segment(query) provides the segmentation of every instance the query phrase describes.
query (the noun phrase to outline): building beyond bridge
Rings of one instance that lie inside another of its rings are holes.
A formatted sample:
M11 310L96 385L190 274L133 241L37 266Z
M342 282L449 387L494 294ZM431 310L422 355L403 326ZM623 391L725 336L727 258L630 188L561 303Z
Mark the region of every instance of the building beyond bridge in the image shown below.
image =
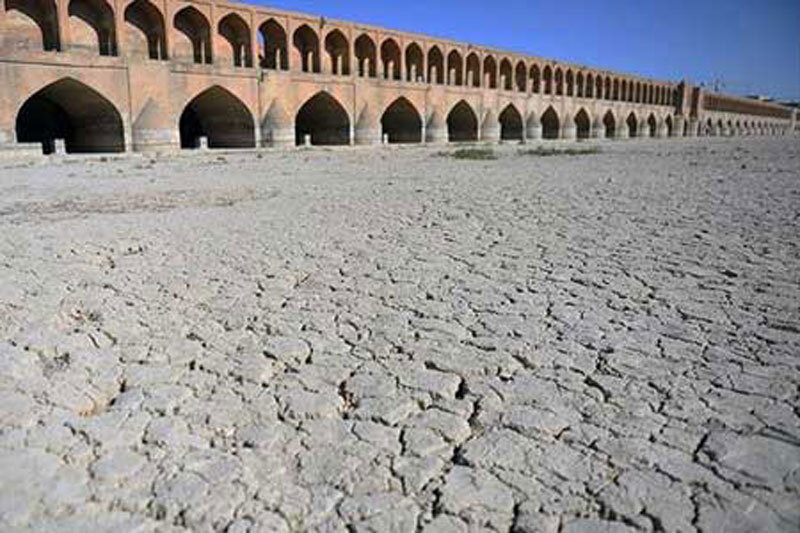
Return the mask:
M181 148L245 148L309 143L321 145L555 139L757 135L798 132L797 110L772 103L708 92L683 82L650 79L442 39L313 16L216 0L0 0L0 151L75 152L163 151Z

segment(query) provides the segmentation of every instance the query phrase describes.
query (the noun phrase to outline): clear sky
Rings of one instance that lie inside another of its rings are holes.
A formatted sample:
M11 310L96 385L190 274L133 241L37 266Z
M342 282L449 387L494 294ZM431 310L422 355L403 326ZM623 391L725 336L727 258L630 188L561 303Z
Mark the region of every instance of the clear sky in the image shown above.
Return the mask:
M546 1L536 0L243 0L252 3L421 33L637 74L674 80L685 78L696 83L705 82L710 86L719 79L722 91L737 94L765 94L781 99L800 100L800 0L604 0L600 1L572 0Z

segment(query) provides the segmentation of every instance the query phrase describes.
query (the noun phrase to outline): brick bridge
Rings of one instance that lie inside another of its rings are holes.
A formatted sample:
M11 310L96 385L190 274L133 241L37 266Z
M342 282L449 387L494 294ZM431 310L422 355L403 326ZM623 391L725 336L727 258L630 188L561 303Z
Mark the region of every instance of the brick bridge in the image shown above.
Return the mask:
M0 0L0 151L54 151L62 142L67 152L161 151L207 145L211 148L245 148L302 144L307 140L320 145L556 139L785 134L798 131L796 111L774 104L713 93L679 82L650 79L421 35L219 0Z

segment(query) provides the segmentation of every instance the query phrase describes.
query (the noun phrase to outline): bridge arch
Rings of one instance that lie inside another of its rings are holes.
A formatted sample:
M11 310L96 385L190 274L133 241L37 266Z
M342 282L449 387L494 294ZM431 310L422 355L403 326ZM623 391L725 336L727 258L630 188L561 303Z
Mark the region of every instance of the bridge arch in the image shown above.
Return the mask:
M234 94L220 86L215 85L204 90L187 103L179 119L179 129L182 149L194 149L200 147L200 139L205 136L209 148L219 148L226 149L255 147L255 131L253 115L247 106Z
M628 134L630 138L638 137L638 123L637 118L634 112L632 112L627 116L626 122L628 129Z
M579 72L576 76L576 96L580 98L584 97L584 76L583 72Z
M549 95L553 94L553 75L552 68L548 65L544 67L542 78L544 86L544 94Z
M665 119L666 133L667 136L670 137L674 136L674 124L673 120L672 115L667 115Z
M253 64L250 30L248 25L241 16L235 13L230 13L221 19L218 25L218 32L230 46L230 55L233 66L251 68Z
M523 93L527 93L527 75L528 73L526 64L522 61L518 61L515 71L515 82L517 91Z
M500 135L501 140L517 140L522 141L524 137L523 130L523 122L522 117L515 105L510 103L504 109L499 116L500 128L501 128Z
M325 36L325 49L329 59L331 68L331 73L335 75L346 76L350 76L350 47L349 42L340 29L334 29Z
M564 75L562 69L559 67L557 67L554 72L555 88L555 94L558 96L562 96L564 93Z
M448 81L448 85L459 86L463 86L463 60L461 54L456 50L452 50L448 55L447 59Z
M191 57L194 63L199 64L211 64L213 61L210 36L210 25L207 18L202 13L192 6L187 6L179 11L174 17L174 26L188 41L189 45L186 49L191 48ZM181 48L179 45L175 48Z
M447 117L448 137L450 142L463 142L476 141L478 138L478 118L471 106L466 101L461 100L453 107Z
M45 51L57 51L61 49L60 34L56 4L54 0L5 0L5 7L8 16L13 11L19 13L29 22L31 26L35 25L38 36L36 43L25 43L25 47L34 48L40 47Z
M406 71L406 80L412 82L422 81L424 78L424 54L422 48L415 42L411 42L406 48L405 55Z
M551 105L541 116L542 136L543 139L553 140L560 138L561 121L558 114Z
M395 80L401 80L401 53L400 48L396 41L392 38L385 39L381 45L381 59L383 66L383 71L382 71L384 79Z
M480 67L480 60L478 56L474 51L467 56L466 63L466 76L465 85L469 87L479 88L481 86Z
M648 118L647 121L648 133L647 131L649 137L653 138L657 136L657 122L655 116L651 113Z
M507 91L511 91L513 88L513 71L511 63L508 58L503 58L500 63L500 81L501 89Z
M535 94L539 94L541 91L541 72L538 65L533 64L530 70L530 77L532 81L532 92Z
M616 118L612 110L609 109L605 114L603 118L603 124L605 128L605 134L606 138L615 138L616 134L616 127L617 123Z
M594 98L594 77L590 71L586 76L584 92L584 97L589 98Z
M443 85L445 81L444 62L444 57L438 46L434 45L429 49L427 58L428 60L428 82L431 84Z
M106 0L70 0L68 6L68 12L70 19L71 37L73 41L73 46L81 46L94 50L102 56L118 56L118 49L114 11Z
M576 135L578 139L589 139L591 132L591 120L589 115L585 109L581 108L576 114L574 120L576 127Z
M129 53L144 55L152 60L167 60L166 35L164 18L160 10L149 0L135 0L126 7L124 14L124 19L131 27L137 29L144 41L139 45L130 45Z
M124 130L122 116L114 104L94 89L72 78L62 78L38 91L26 100L18 111L15 124L17 143L40 143L44 154L54 153L56 140L63 139L67 153L123 152L125 148Z
M296 142L297 146L304 145L305 135L311 135L311 145L350 145L350 134L351 126L350 118L346 110L332 95L325 91L320 91L306 101L297 112L295 119Z
M566 73L566 95L570 97L574 96L574 76L573 72L570 68Z
M259 26L258 35L260 41L260 48L263 55L260 59L260 64L261 68L273 70L288 70L289 66L288 61L287 39L286 32L281 24L277 22L274 18L270 18Z
M320 73L321 69L320 52L320 46L318 34L305 23L294 32L293 39L293 43L300 56L301 66L301 71L309 73Z
M497 63L493 55L487 55L484 60L483 68L484 74L484 87L491 89L497 89Z
M377 48L372 38L366 34L362 34L355 40L355 52L358 68L358 73L359 77L377 78Z
M399 143L418 143L422 142L422 119L417 109L409 100L404 97L399 97L387 107L382 116L381 121L382 131L384 135L388 135L388 142L392 144Z

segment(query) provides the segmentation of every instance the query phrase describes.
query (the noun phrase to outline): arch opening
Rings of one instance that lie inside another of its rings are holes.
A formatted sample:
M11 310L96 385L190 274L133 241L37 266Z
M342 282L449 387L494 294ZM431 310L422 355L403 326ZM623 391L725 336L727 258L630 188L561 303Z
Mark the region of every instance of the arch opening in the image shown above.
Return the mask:
M480 88L480 61L476 53L472 53L468 55L466 62L466 85L471 87Z
M657 121L652 113L648 118L647 122L648 128L648 136L652 138L652 137L656 137L657 133Z
M16 119L16 140L21 143L40 143L44 154L51 154L55 152L56 140L63 140L67 153L82 153L121 152L125 150L123 123L121 116L113 104L93 89L75 80L66 78L49 85L31 96L21 107Z
M510 62L507 58L503 58L500 64L500 76L501 88L506 91L511 91L513 88L514 79L513 81L513 70Z
M484 70L485 86L490 89L497 89L497 65L496 61L493 56L489 55L484 59L483 70Z
M535 94L539 94L541 90L541 73L539 68L537 65L533 65L530 71L530 75L532 82L532 92Z
M628 127L629 131L629 137L633 138L638 135L638 122L636 117L634 113L631 113L627 118L626 123Z
M423 81L424 73L424 55L420 46L415 43L412 43L407 46L405 58L406 62L406 80L410 82L418 82Z
M453 50L448 55L447 61L448 77L448 85L463 86L463 61L461 56L457 51Z
M560 121L556 112L553 107L549 107L541 117L542 131L542 137L549 140L558 139L560 135Z
M451 110L447 118L448 136L450 142L465 142L476 141L478 138L478 119L471 106L462 100Z
M180 118L179 125L181 148L186 149L200 148L200 138L206 138L208 148L230 149L255 147L255 133L253 116L243 102L230 92L218 86L214 86L206 90L194 98L186 105Z
M522 117L516 108L513 104L509 104L502 112L499 117L499 120L501 128L501 140L523 140L523 124Z
M410 101L403 97L400 97L389 106L384 113L381 119L382 130L383 134L388 136L388 142L392 144L409 143L418 143L422 142L422 120L417 110Z
M359 77L364 77L375 78L377 75L377 49L373 40L367 34L362 34L355 40L355 54L358 65L358 73Z
M350 145L350 120L348 114L339 102L327 92L320 92L308 100L297 113L295 121L296 141L297 146L305 144L305 135L311 135L311 145L329 146L334 145Z
M591 121L589 116L585 109L581 109L575 116L574 120L576 125L576 134L578 139L587 139L590 137L591 129Z
M125 10L124 16L125 21L140 31L145 38L146 49L137 49L134 45L131 52L145 55L152 60L168 60L164 19L160 11L149 0L134 0Z
M219 33L229 44L231 51L232 62L235 67L242 67L251 68L253 65L252 51L249 26L238 14L232 13L226 16L219 22L218 29Z
M349 43L347 39L341 31L337 29L329 32L325 39L325 48L329 58L331 69L331 73L335 75L350 76L350 58Z
M383 75L384 79L393 80L401 80L401 68L400 61L401 55L400 48L394 39L389 38L384 41L381 46L381 59L383 66Z
M614 116L611 110L608 110L604 116L603 120L603 124L605 128L605 134L606 138L614 138L616 134L616 121Z
M27 42L22 45L27 48L36 48L40 46L45 51L60 51L61 49L57 9L56 4L54 0L5 0L5 7L6 11L17 11L32 21L38 28L40 35L40 42L37 38L37 43Z
M444 58L441 52L437 46L432 46L428 53L428 79L429 83L443 85L445 80L444 63Z
M176 14L174 18L174 27L188 39L191 45L193 62L197 64L212 64L212 54L210 38L210 26L206 17L193 7L190 6L183 9Z
M102 56L114 56L118 55L116 30L113 10L105 0L70 0L68 7L68 13L70 17L74 17L82 21L90 27L96 35L96 41L92 47Z
M270 19L259 26L259 31L260 47L262 55L259 61L261 68L275 70L288 70L288 63L287 42L286 33L281 25L273 19Z
M516 87L518 92L525 93L527 92L527 68L525 64L520 61L517 65L515 75Z
M311 73L320 73L320 45L318 35L308 25L304 24L294 32L293 39L293 43L301 59L301 66L302 72Z

